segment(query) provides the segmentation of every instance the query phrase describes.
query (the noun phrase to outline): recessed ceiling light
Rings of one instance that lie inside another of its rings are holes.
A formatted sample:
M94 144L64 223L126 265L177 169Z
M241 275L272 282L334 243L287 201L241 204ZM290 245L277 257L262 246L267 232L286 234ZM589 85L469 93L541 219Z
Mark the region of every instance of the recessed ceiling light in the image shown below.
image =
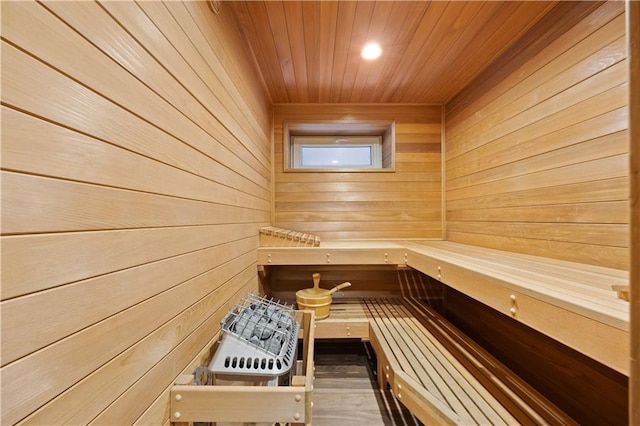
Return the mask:
M382 50L379 44L374 42L371 42L366 44L362 50L361 55L363 59L370 60L374 60L381 56Z

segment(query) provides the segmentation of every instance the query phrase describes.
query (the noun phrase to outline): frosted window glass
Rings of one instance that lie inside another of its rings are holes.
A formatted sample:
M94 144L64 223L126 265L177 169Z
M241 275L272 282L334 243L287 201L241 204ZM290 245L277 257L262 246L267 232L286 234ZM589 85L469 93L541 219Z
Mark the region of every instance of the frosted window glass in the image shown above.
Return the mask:
M300 153L301 155L301 165L304 167L353 167L372 166L372 148L370 145L364 146L350 145L352 146L322 146L316 145L310 146L302 144Z

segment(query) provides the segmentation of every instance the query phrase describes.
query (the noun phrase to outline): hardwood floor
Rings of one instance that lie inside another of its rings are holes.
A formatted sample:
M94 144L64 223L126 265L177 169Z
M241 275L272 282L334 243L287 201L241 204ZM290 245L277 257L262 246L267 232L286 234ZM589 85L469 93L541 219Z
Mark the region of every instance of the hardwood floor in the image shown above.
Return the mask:
M371 347L360 342L338 342L316 341L315 362L316 370L315 374L313 422L314 426L378 426L401 425L410 426L422 424L394 399L389 391L383 392L377 389L375 374L375 355Z

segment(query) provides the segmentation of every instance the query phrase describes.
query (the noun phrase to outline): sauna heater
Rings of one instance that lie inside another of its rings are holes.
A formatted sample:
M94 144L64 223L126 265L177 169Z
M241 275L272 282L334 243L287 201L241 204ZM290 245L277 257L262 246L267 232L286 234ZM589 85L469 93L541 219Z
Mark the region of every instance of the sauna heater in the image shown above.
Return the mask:
M208 367L211 384L231 384L239 382L252 383L258 385L289 385L294 371L297 357L298 335L300 326L296 320L293 307L250 293L228 312L221 322L222 338Z

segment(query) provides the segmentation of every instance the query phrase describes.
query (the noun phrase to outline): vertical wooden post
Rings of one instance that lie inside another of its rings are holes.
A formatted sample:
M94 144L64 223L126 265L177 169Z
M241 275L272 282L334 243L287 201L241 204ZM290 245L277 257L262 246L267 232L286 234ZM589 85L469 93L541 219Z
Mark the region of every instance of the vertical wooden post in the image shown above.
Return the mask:
M640 425L640 2L632 0L626 0L629 77L629 123L630 145L631 233L630 307L631 311L630 325L631 347L629 401L629 425Z

